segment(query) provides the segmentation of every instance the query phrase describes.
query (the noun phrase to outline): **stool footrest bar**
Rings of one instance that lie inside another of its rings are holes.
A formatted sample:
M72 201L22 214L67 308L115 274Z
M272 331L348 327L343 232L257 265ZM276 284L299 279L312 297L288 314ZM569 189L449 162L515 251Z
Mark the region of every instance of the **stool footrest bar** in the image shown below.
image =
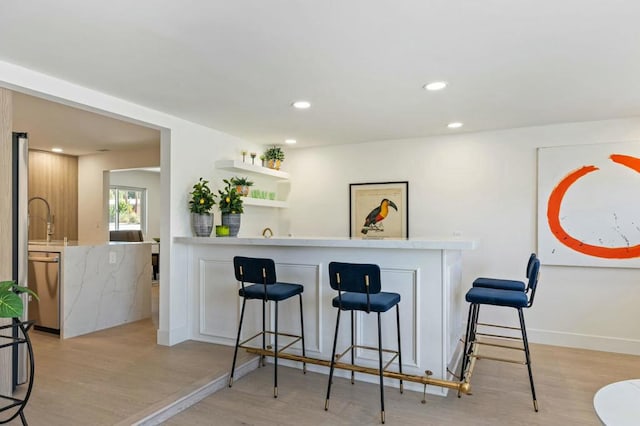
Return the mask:
M383 370L383 376L390 378L428 385L437 386L456 390L466 394L471 394L471 384L467 381L453 381L422 376ZM277 358L330 367L331 361L288 353L279 353ZM339 362L335 362L334 366L339 369L380 376L378 368L367 367ZM245 348L248 353L264 356L274 356L273 351L259 348L249 347Z

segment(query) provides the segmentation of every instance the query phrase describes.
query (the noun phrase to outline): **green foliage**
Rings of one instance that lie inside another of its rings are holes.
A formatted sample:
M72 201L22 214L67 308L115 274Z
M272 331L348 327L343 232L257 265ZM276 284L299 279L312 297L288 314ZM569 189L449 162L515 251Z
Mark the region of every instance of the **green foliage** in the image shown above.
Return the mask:
M237 193L235 185L232 181L227 179L222 179L225 184L224 190L218 190L220 199L219 200L219 206L221 213L225 214L232 213L243 213L243 201L241 195Z
M285 154L282 150L282 148L277 146L274 146L267 149L264 154L267 161L268 160L279 160L283 161L285 158Z
M190 193L192 198L189 201L189 208L191 213L209 213L215 203L215 195L208 186L209 182L201 177L197 183L193 185L193 189Z
M241 186L247 186L247 187L251 186L255 183L251 181L246 177L239 177L235 176L231 178L231 183L232 185Z
M38 299L38 296L31 290L25 287L19 286L13 281L4 281L0 283L0 318L12 318L21 316L23 313L23 303L19 293L28 293Z
M132 208L130 204L125 200L126 193L122 192L120 194L120 199L118 202L118 213L123 214L128 213Z

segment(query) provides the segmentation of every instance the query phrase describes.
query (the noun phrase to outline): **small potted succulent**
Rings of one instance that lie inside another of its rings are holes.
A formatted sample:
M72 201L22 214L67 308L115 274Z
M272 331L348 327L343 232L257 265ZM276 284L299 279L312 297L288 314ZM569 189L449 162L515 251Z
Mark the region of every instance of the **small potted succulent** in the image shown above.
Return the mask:
M232 185L236 185L236 191L239 195L244 196L248 196L249 192L249 188L255 183L251 181L246 177L240 177L234 176L231 180Z
M264 154L267 161L268 167L274 169L279 170L281 163L285 159L285 155L281 147L277 146L272 146L266 150Z
M201 177L197 183L193 185L193 189L190 193L191 197L189 201L189 207L191 214L192 228L195 235L199 237L209 237L213 229L214 215L210 212L215 204L215 195L211 190L209 186L209 182Z

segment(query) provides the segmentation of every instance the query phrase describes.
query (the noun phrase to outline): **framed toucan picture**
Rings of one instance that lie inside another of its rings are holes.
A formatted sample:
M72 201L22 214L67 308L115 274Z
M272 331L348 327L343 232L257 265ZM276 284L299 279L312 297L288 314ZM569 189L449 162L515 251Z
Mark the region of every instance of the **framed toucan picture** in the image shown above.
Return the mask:
M408 213L408 181L399 182L359 183L350 184L350 238L408 238L409 234Z

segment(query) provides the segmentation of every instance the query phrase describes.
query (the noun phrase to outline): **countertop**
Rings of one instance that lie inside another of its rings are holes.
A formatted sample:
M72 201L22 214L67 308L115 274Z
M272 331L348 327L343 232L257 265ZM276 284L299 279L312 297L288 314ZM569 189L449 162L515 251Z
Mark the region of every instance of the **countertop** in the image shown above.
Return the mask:
M323 247L354 248L419 249L471 250L477 248L477 240L464 240L457 238L439 238L429 239L425 238L397 239L370 239L334 237L273 237L269 238L261 237L174 237L175 243L202 245L243 245L266 246Z
M28 243L28 251L62 251L67 247L92 246L114 245L131 244L159 244L154 241L132 242L119 242L91 243L87 243L80 241L75 241L53 240L48 242L45 240L30 240Z

